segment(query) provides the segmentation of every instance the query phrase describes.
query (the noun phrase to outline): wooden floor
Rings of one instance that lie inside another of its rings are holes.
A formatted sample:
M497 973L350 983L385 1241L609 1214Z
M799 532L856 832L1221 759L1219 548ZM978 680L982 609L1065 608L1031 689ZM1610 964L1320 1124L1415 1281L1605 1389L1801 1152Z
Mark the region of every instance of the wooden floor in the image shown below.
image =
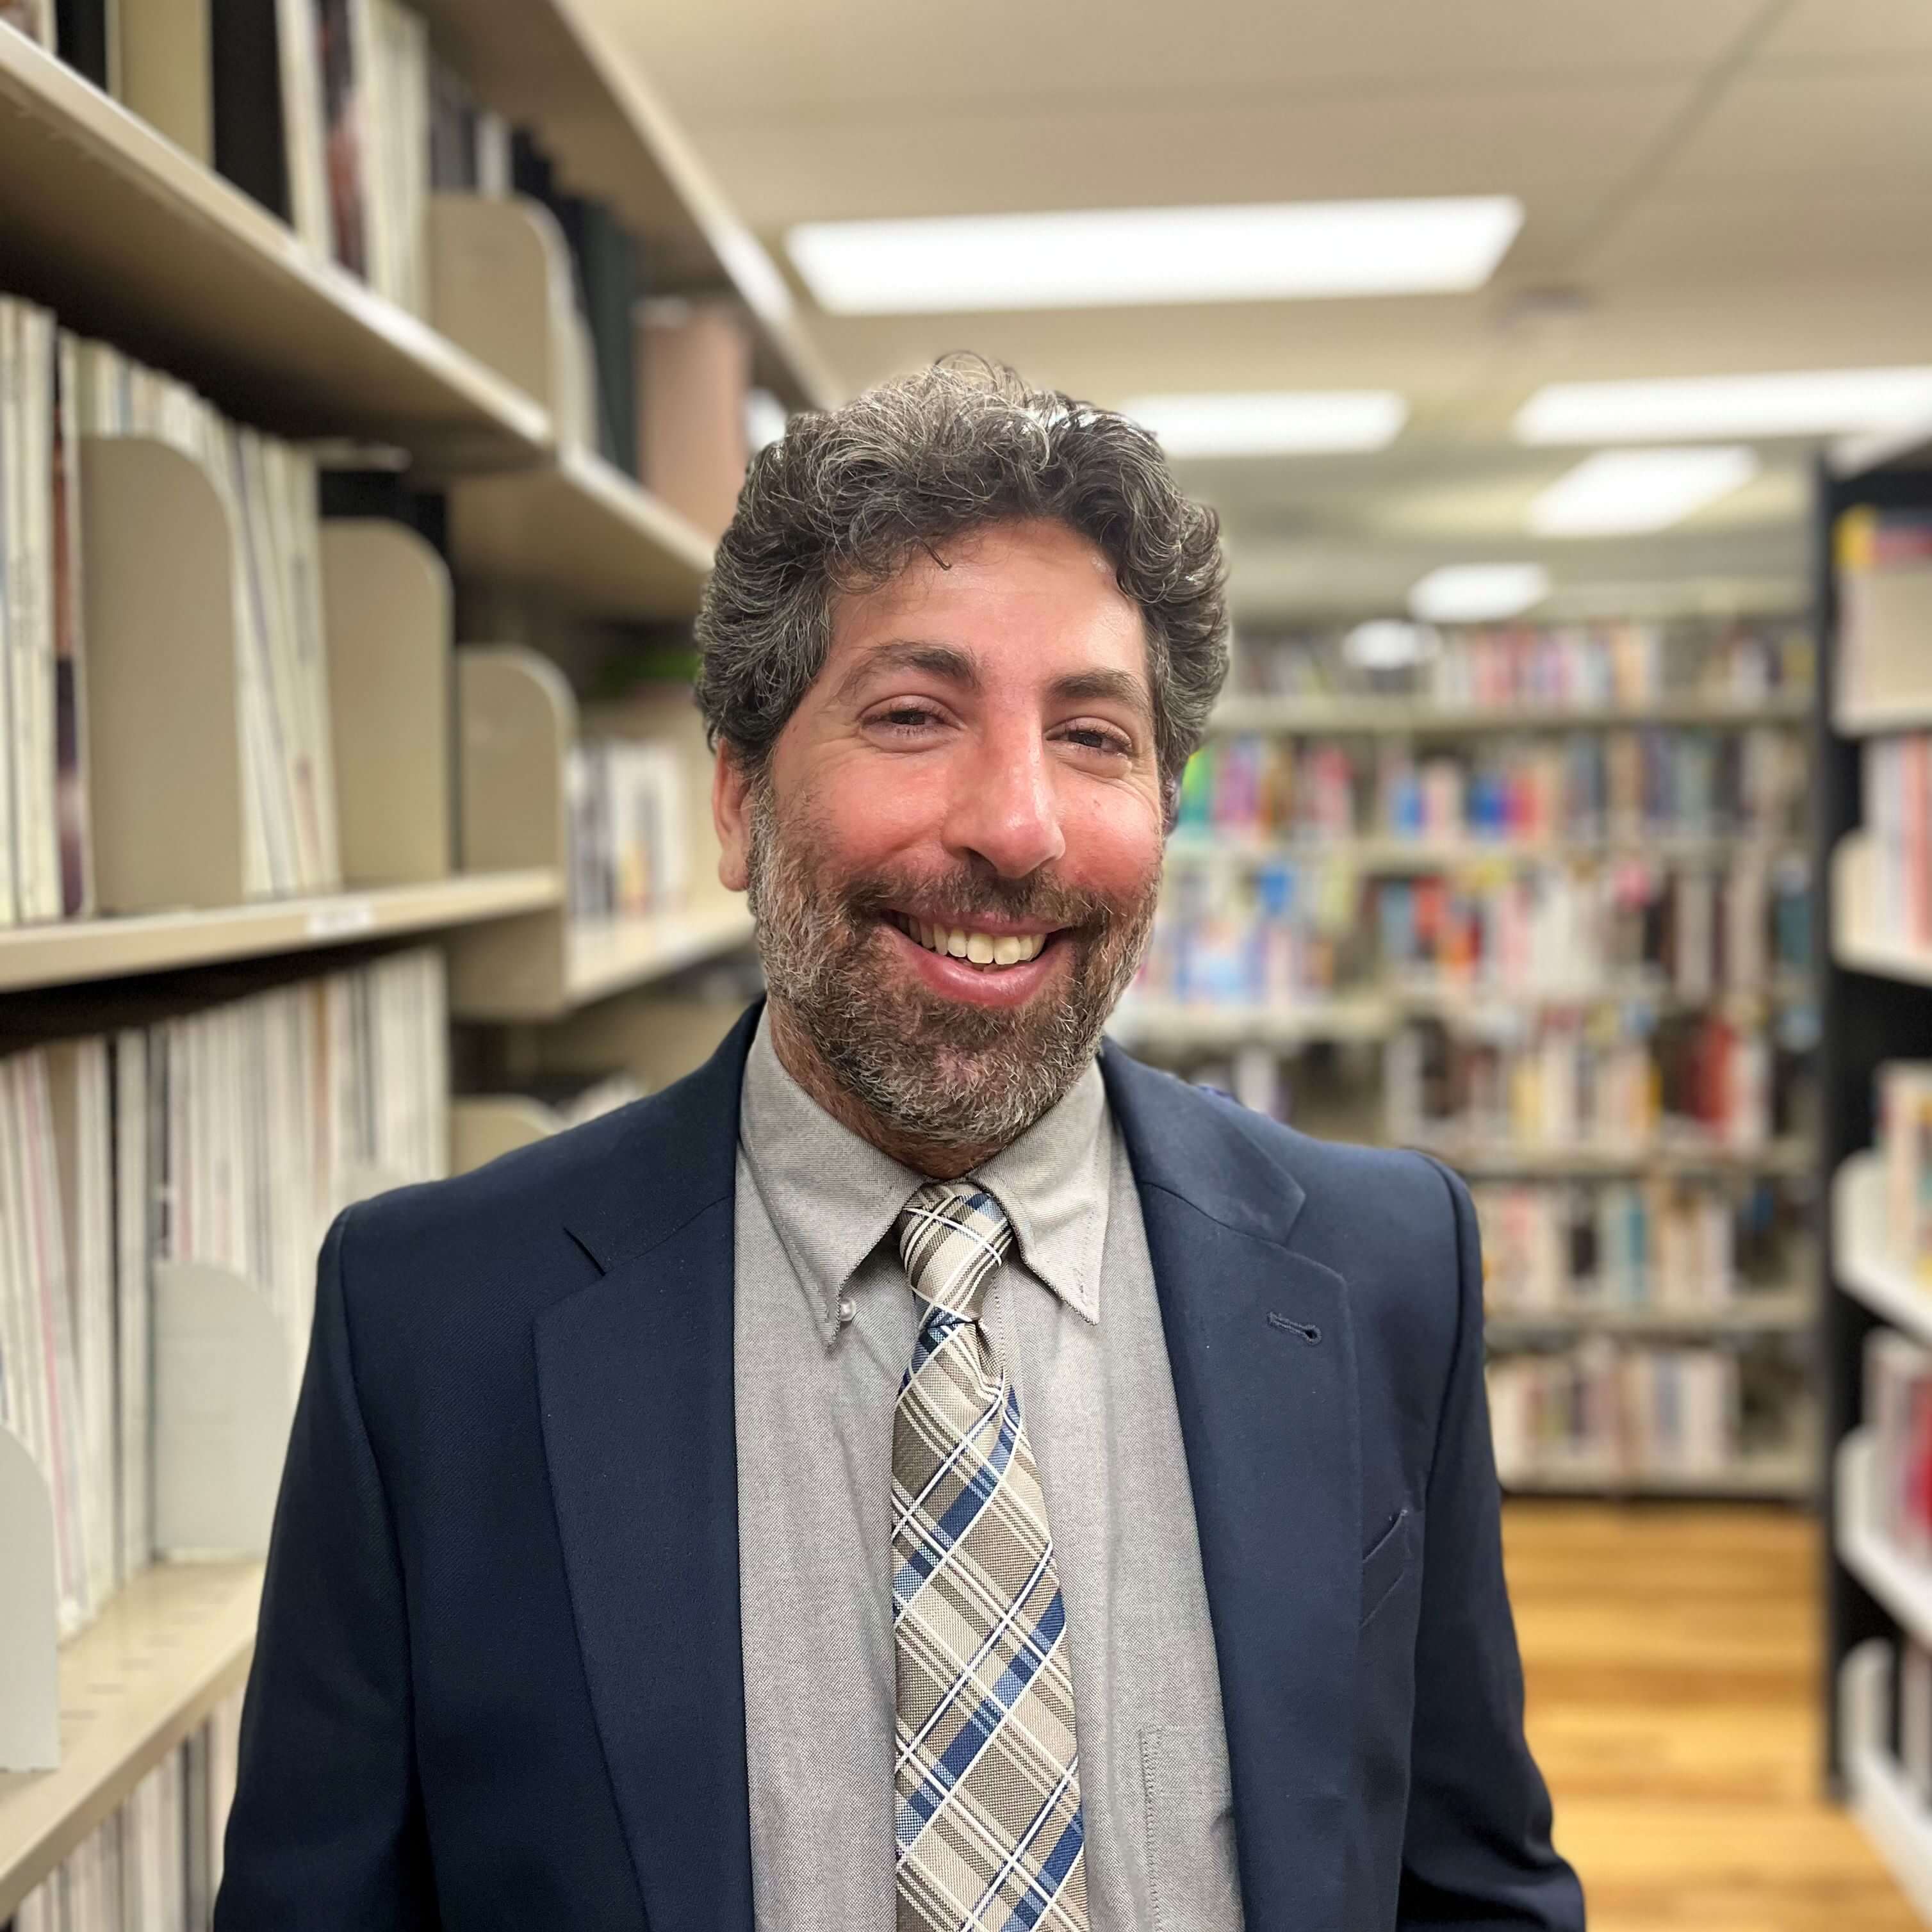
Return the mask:
M1856 1827L1820 1796L1817 1526L1796 1514L1746 1508L1630 1507L1523 1502L1505 1511L1506 1556L1525 1661L1529 1737L1556 1797L1556 1843L1583 1876L1593 1932L1921 1932L1918 1923Z

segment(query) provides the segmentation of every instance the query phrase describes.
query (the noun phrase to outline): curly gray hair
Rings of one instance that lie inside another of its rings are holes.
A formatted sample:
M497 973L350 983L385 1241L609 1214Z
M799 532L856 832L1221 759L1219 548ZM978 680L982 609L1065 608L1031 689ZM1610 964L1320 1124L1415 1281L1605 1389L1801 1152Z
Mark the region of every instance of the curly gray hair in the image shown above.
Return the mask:
M1216 513L1181 494L1154 436L1123 416L1028 385L1012 370L974 358L950 358L914 376L870 389L836 409L794 418L784 436L754 456L705 592L695 629L701 660L696 694L713 746L722 739L758 776L787 721L826 660L833 597L886 582L915 551L1001 521L1054 519L1094 542L1112 562L1119 589L1144 614L1162 789L1171 824L1183 767L1200 742L1228 664L1225 565Z

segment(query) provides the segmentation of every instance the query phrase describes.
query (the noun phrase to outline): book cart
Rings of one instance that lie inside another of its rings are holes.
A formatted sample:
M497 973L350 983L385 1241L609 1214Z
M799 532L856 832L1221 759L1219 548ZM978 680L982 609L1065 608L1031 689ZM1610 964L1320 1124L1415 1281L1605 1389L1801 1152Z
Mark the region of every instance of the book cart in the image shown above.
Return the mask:
M177 36L222 12L122 0L120 100L14 27L0 23L0 290L194 387L230 419L386 470L423 517L328 516L320 527L337 885L322 892L264 892L252 872L247 653L237 635L244 548L234 500L165 436L83 436L76 482L84 551L87 914L0 928L0 1042L8 1051L370 958L410 937L445 950L448 1012L510 1072L627 1064L646 1084L675 1072L713 1015L679 1006L668 1028L636 991L746 944L749 919L715 886L701 737L685 686L616 700L589 718L543 645L552 626L688 624L711 561L705 532L573 431L569 256L548 212L520 195L429 196L417 312L378 294L218 173L182 129ZM188 1262L154 1268L152 1312L153 1550L205 1560L156 1562L121 1582L76 1635L58 1640L52 1504L45 1476L20 1438L0 1430L0 1925L246 1678L269 1512L298 1367L256 1285L229 1270ZM429 0L415 7L438 54L484 106L538 137L573 194L598 198L644 246L651 296L725 305L748 334L752 376L788 410L826 404L832 385L792 317L786 288L584 0ZM680 904L588 921L573 916L568 759L582 728L670 746L684 773L690 891ZM555 1128L556 1114L511 1094L453 1105L442 1159L463 1168ZM506 641L466 628L471 610L539 613ZM56 1079L52 1119L67 1133L74 1106Z

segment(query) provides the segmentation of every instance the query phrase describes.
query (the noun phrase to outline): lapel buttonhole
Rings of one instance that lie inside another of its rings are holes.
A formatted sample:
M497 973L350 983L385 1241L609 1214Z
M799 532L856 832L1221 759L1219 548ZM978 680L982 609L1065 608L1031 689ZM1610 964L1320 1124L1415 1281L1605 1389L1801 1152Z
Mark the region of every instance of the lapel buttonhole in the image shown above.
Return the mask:
M1277 1312L1270 1310L1267 1318L1270 1324L1285 1332L1292 1334L1310 1346L1319 1345L1322 1331L1317 1328L1297 1322Z

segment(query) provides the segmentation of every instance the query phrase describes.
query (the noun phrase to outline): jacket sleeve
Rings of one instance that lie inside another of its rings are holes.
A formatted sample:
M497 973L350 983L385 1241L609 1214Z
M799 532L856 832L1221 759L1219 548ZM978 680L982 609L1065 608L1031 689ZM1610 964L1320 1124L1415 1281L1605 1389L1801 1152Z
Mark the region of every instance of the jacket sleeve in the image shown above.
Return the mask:
M272 1532L256 1649L244 1706L236 1796L226 1834L224 1876L214 1914L214 1931L428 1932L438 1924L414 1762L409 1649L402 1578L389 1508L358 1400L345 1287L353 1210L345 1210L332 1226L321 1251L311 1341Z
M1482 1270L1474 1209L1463 1183L1438 1162L1450 1196L1457 1244L1460 1318L1426 1495L1411 1778L1398 1922L1408 1931L1452 1925L1466 1932L1538 1928L1538 1932L1582 1932L1585 1910L1578 1879L1551 1846L1551 1801L1524 1738L1522 1677L1502 1558L1499 1502L1483 1372Z

